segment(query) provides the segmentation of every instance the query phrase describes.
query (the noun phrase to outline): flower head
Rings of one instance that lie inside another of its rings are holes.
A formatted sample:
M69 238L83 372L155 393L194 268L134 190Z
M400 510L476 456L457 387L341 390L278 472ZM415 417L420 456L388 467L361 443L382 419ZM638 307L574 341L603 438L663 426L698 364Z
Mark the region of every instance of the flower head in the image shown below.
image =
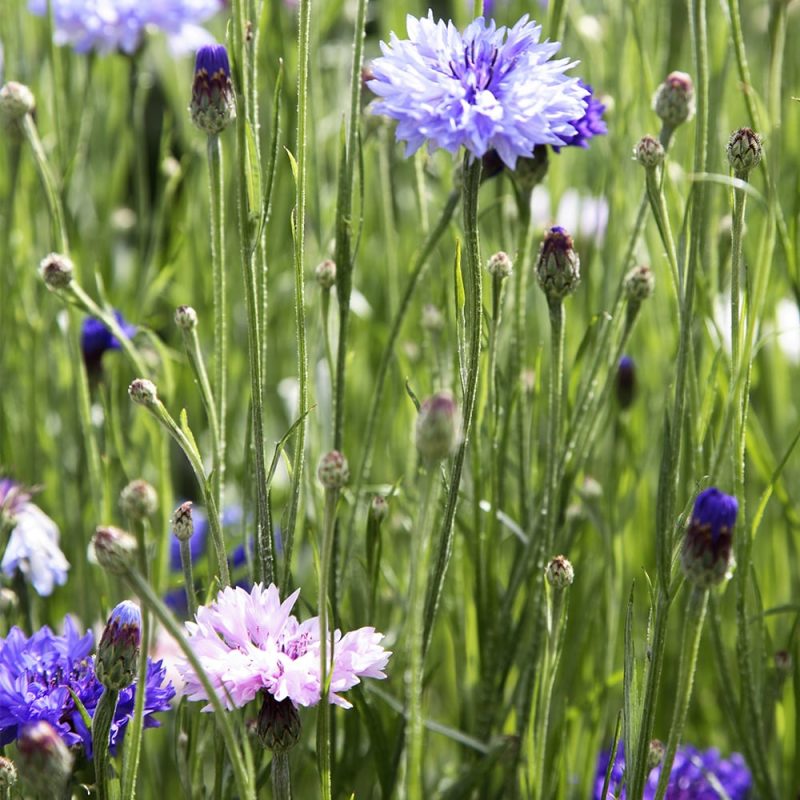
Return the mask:
M719 751L712 748L704 752L688 745L679 748L675 757L665 798L669 800L715 800L720 796L713 784L720 785L730 800L744 800L749 796L752 782L751 776L742 756L735 752L727 759L721 758ZM612 769L607 798L601 796L611 751L604 751L599 755L593 793L593 800L626 800L626 792L622 787L625 770L625 760L624 745L620 742ZM661 768L657 766L650 773L646 782L643 795L644 800L654 800Z
M209 44L202 47L197 51L190 109L192 121L199 129L210 135L216 135L225 129L236 116L236 111L227 50L223 44Z
M575 64L568 59L550 60L561 46L557 43L539 42L541 27L523 16L513 28L497 27L493 21L477 18L461 34L451 22L435 21L431 11L426 18L407 17L408 39L401 40L393 33L389 43L381 43L383 55L372 62L373 77L368 87L381 98L372 109L398 121L396 136L407 143L407 156L418 150L427 139L430 149L442 148L454 154L462 146L479 159L493 148L507 166L513 169L518 157L530 157L536 145L549 144L559 146L580 133L572 122L585 117L587 90L564 73Z
M581 117L571 121L572 126L576 129L576 134L566 137L562 137L564 146L573 146L587 149L589 145L589 140L597 135L606 135L607 127L603 117L606 108L604 104L597 99L591 86L579 80L578 84L590 94L585 98L586 108L584 113ZM556 153L560 152L561 147L553 145L553 149Z
M20 572L40 596L49 596L57 585L64 585L70 565L59 546L59 530L54 521L37 506L31 502L29 493L9 479L1 479L0 484L0 517L4 517L11 525L11 533L0 566L4 574L11 578L16 572Z
M101 359L104 353L109 350L118 350L122 348L120 342L100 320L93 317L89 317L84 320L81 328L80 345L88 371L96 371L100 366ZM114 315L124 335L128 338L132 338L137 330L136 326L126 322L121 313L115 309Z
M321 693L319 624L317 616L300 623L290 612L299 594L299 589L282 603L276 587L257 584L249 593L241 588L227 587L219 593L215 602L198 610L195 622L186 622L188 640L226 708L241 707L255 699L259 692L266 691L278 702L289 698L295 706L312 706L319 702ZM331 657L329 702L347 708L351 706L340 694L358 684L362 677L385 678L383 670L391 654L378 644L384 636L369 626L344 634L335 630ZM205 690L190 665L184 661L179 668L186 682L185 695L191 700L208 700Z
M224 6L224 0L113 0L50 0L54 22L54 42L59 45L70 44L79 54L95 51L103 55L117 50L130 54L138 49L148 28L160 29L168 35L173 53L187 53L212 40L211 35L198 25L219 11ZM43 16L48 13L48 0L29 0L28 8L34 15Z
M689 581L698 586L706 588L721 582L727 574L730 565L733 531L738 511L738 503L735 497L725 494L713 486L701 492L696 499L691 519L685 535L681 556L681 562L684 573Z
M45 626L28 638L18 627L13 627L5 639L0 638L0 747L18 738L27 724L40 720L50 722L68 747L83 744L89 758L92 753L91 732L84 722L70 692L74 693L92 717L104 688L95 673L92 632L80 635L71 619L67 617L64 622L64 635L58 636ZM144 727L158 726L158 721L151 715L168 708L175 689L163 679L165 674L161 662L148 662L145 690ZM137 688L135 684L121 690L112 723L110 736L111 750L115 752L124 735L126 725L132 719Z

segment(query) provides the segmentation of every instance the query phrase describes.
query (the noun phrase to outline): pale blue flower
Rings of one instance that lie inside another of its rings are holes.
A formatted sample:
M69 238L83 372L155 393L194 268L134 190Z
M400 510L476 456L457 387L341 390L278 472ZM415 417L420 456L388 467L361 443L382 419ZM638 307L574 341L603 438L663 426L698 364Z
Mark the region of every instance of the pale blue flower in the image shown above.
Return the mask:
M70 45L79 53L94 51L104 54L119 50L129 54L139 48L146 28L158 29L167 34L171 50L176 54L192 52L202 45L212 43L215 39L199 25L223 8L224 0L50 0L55 25L54 40L58 45ZM29 0L29 11L41 17L47 13L48 0Z
M412 154L427 140L430 150L441 148L455 154L462 145L477 158L493 148L507 166L513 169L518 157L531 157L535 146L546 144L560 146L579 133L573 123L585 116L588 92L577 79L564 73L576 64L568 59L550 60L559 50L559 43L539 42L541 27L524 16L513 28L499 27L483 18L475 19L461 34L451 22L435 21L431 11L426 18L407 17L408 40L400 40L392 33L389 44L381 43L383 55L372 62L373 79L367 85L379 98L372 110L398 120L396 136L407 143L406 155Z

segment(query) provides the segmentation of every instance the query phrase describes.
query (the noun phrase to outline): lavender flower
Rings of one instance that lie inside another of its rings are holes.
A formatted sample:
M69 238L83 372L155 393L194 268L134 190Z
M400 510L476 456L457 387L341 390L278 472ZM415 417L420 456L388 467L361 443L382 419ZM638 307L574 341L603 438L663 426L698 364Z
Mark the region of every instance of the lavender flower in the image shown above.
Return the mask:
M167 34L172 52L176 54L187 53L213 41L213 37L198 24L207 20L224 7L224 0L113 0L50 0L55 25L54 40L57 45L71 45L79 54L94 51L104 54L119 50L128 54L135 52L141 44L146 28L158 28ZM43 16L48 12L48 0L29 0L28 8L34 15Z
M606 124L602 117L606 106L596 98L591 86L579 80L579 85L589 93L586 99L586 109L584 114L570 123L577 130L573 136L562 137L564 146L574 146L587 149L589 145L589 140L597 135L604 135L608 132ZM553 149L556 153L560 152L561 146L554 145Z
M481 17L473 21L461 34L451 22L435 21L431 11L426 18L407 17L408 40L400 40L392 33L389 44L381 43L383 55L372 62L373 78L367 85L381 99L373 105L373 111L398 120L396 138L407 142L406 155L414 153L427 139L430 150L441 148L455 154L462 145L477 158L494 149L507 166L513 169L518 157L530 157L536 145L549 144L559 146L580 133L572 121L585 117L587 92L576 79L563 74L576 63L565 59L550 61L560 47L559 43L539 42L541 27L523 16L513 28L499 27Z
M299 594L299 589L281 604L277 587L258 584L249 593L241 588L228 587L220 591L215 602L198 610L195 622L186 622L188 640L226 708L243 707L265 690L279 702L288 698L296 706L312 706L319 702L321 690L318 617L300 623L290 612ZM382 635L369 626L343 635L335 631L331 658L329 702L349 709L352 705L339 695L359 683L361 677L385 678L383 670L391 654L379 645ZM186 682L185 695L191 700L208 700L205 690L190 665L184 661L179 668Z
M30 501L30 494L12 480L5 478L0 480L0 514L12 529L0 567L5 576L11 577L18 571L41 596L49 596L57 585L64 585L70 565L59 546L59 530L54 521L37 506Z
M93 658L90 654L93 648L93 636L91 632L81 636L68 616L64 622L64 635L58 636L45 626L28 639L19 628L13 626L6 639L0 638L0 747L18 738L26 725L42 719L53 725L68 747L83 744L88 758L92 756L91 731L86 726L69 692L74 692L92 717L104 687L96 677ZM175 691L171 684L164 682L165 671L161 663L149 661L145 687L144 727L153 727L159 725L153 714L167 709ZM124 736L125 728L133 716L136 684L121 690L110 733L111 753L115 753Z
M81 330L80 345L87 368L90 372L99 369L103 354L109 350L118 350L122 348L120 342L100 320L93 317L87 317L83 322ZM122 331L127 338L132 338L137 330L136 326L126 322L120 311L114 310L114 316Z
M723 795L717 790L717 786L722 788L729 800L745 800L749 796L752 782L751 775L741 754L734 753L727 759L722 759L718 750L712 748L701 752L687 744L677 750L664 800L716 800ZM626 793L622 786L625 767L624 745L620 742L611 774L607 798L602 798L602 791L606 772L610 758L610 751L604 751L599 755L593 793L593 800L626 800ZM643 796L644 800L654 800L661 769L659 765L651 771L645 785Z

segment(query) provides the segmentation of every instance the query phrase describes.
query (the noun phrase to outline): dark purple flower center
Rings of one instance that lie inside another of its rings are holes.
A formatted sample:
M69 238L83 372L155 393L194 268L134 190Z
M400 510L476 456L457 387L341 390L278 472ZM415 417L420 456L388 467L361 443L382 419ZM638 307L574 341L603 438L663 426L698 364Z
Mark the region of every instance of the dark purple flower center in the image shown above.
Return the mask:
M462 83L466 91L466 101L473 104L478 93L489 88L495 76L495 69L499 55L499 50L493 46L488 46L483 42L473 40L464 50L463 64L455 61L449 61L450 73Z

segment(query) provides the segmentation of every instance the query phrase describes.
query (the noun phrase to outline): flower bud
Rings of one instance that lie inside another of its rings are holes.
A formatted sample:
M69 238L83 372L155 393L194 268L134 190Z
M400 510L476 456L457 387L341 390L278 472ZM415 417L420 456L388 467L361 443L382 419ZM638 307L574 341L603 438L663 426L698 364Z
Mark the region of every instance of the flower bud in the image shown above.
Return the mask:
M730 138L727 147L728 160L734 172L736 177L746 178L750 171L760 163L763 151L761 138L758 133L747 127L743 127L733 133Z
M382 495L377 494L372 497L369 510L369 516L378 523L380 523L384 521L388 515L389 510L388 505L388 501L386 497Z
M120 495L120 506L124 514L133 521L141 521L154 514L158 506L158 498L156 490L144 480L136 479L125 486Z
M617 401L621 409L626 409L631 406L635 397L637 386L635 365L633 359L629 356L625 355L620 358L617 368L615 379L615 388Z
M204 45L197 51L190 109L191 117L196 127L210 135L216 135L223 131L236 116L235 101L231 82L228 55L224 44Z
M11 615L16 611L19 606L19 599L17 595L11 588L4 587L0 589L0 616L10 619Z
M300 738L301 726L299 715L291 699L288 697L278 702L270 692L264 690L262 694L263 700L257 721L257 734L263 746L277 752L287 752L296 745Z
M95 667L97 678L106 688L119 691L130 686L136 675L140 650L142 621L139 607L133 602L123 601L114 608L107 622L98 646Z
M693 82L691 76L684 72L672 71L657 89L653 99L653 109L667 127L675 128L695 115L695 103Z
M194 527L192 515L192 501L186 501L176 508L171 519L172 529L179 541L187 541L194 535Z
M9 81L0 90L0 116L8 122L20 122L28 113L32 113L35 108L35 99L33 94L27 86L17 82Z
M650 268L644 265L640 265L632 268L626 275L624 279L624 291L629 301L638 304L647 299L653 294L655 286L655 278L654 274Z
M550 302L560 301L566 296L574 292L580 281L580 260L574 249L572 237L564 228L555 225L546 232L539 251L536 267L536 274L539 285Z
M793 659L791 653L785 650L775 652L774 657L774 662L777 673L782 679L787 677L791 674L793 667Z
M538 145L534 147L532 158L522 157L518 159L513 174L515 183L527 198L533 189L543 181L548 169L548 147L544 145Z
M459 423L456 404L451 392L444 391L427 398L420 407L416 422L415 436L417 449L423 462L427 465L432 465L448 457L456 447L459 437Z
M545 576L548 583L555 590L564 590L572 584L574 579L574 570L571 564L562 554L551 559L545 570Z
M334 285L336 281L336 265L334 261L330 259L325 259L315 268L315 275L318 285L324 290L330 290Z
M40 262L40 273L47 287L52 290L66 289L73 279L74 269L72 261L66 256L55 253L51 253Z
M510 276L512 272L512 262L509 256L504 252L500 251L491 256L487 263L487 270L491 276L495 277L501 280Z
M137 404L150 408L156 406L158 402L158 398L156 386L150 380L139 378L133 380L128 389L130 398Z
M101 526L97 527L91 543L98 563L109 573L119 575L124 574L133 563L137 548L137 543L135 538L121 529L111 526Z
M445 325L445 321L444 316L438 307L431 303L423 305L421 320L422 327L430 333L438 333L442 331Z
M640 139L634 150L634 156L639 163L647 169L654 169L663 164L665 157L664 147L658 139L650 135L646 135Z
M482 157L481 178L482 182L497 176L505 169L505 165L496 150L492 148L487 151Z
M333 450L323 455L320 459L317 472L318 478L320 482L325 489L340 489L347 484L350 476L348 462L344 455L339 451Z
M197 313L193 307L186 305L178 306L175 312L175 323L179 329L186 331L190 331L196 328L198 321Z
M0 756L0 789L8 789L17 783L17 772L16 767L12 761L6 757Z
M726 576L730 567L733 535L733 530L738 510L738 502L734 497L725 494L714 486L701 492L696 499L691 519L684 538L681 556L682 569L688 581L698 588L708 588L721 582Z
M664 743L660 740L654 739L649 742L647 761L647 768L648 772L653 769L659 766L663 761L666 749Z
M26 787L25 797L51 798L61 797L72 771L74 756L53 726L45 720L39 720L24 727L17 743L19 755L17 766L21 777Z

